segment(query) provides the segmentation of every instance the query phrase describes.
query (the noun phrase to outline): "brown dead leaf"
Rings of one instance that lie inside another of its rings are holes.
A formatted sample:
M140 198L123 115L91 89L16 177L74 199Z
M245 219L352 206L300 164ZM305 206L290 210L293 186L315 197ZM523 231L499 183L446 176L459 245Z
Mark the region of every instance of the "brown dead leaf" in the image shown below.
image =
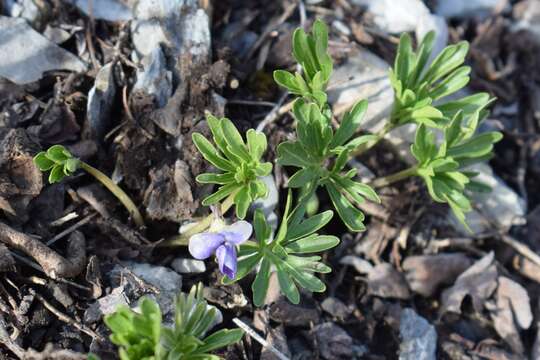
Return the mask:
M496 331L508 344L514 352L521 354L524 352L524 347L519 334L520 329L528 329L531 325L533 318L528 293L521 285L506 277L501 276L497 279L499 285L497 289L495 304L491 304L488 308Z
M371 295L387 298L409 299L411 295L407 283L403 274L397 271L391 264L386 263L382 263L375 266L368 274L368 290Z
M461 313L461 304L466 296L470 296L475 310L481 312L485 302L493 293L497 287L497 270L494 261L494 253L492 251L476 262L458 277L454 285L450 288L444 291L442 295L442 304L441 313L450 312Z
M472 264L472 260L464 254L460 253L453 253L449 254L426 255L418 256L409 256L402 262L402 267L411 290L426 297L433 295L439 286L451 284L456 278Z
M177 160L174 167L166 165L158 169L150 170L151 183L146 191L144 201L148 216L153 219L161 220L165 219L170 221L179 222L190 217L192 213L196 210L198 204L194 201L191 189L191 175L187 164L181 160Z

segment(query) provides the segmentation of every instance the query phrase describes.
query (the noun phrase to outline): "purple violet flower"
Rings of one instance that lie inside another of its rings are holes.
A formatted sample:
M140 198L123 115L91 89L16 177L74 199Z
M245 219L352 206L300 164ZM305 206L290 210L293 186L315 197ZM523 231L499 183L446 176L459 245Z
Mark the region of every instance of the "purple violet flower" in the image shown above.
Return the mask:
M214 232L205 232L194 235L189 239L189 251L195 259L203 260L209 258L214 252L218 262L220 271L225 275L231 279L235 278L237 270L237 257L236 246L245 242L251 237L253 229L251 224L245 221L239 221Z

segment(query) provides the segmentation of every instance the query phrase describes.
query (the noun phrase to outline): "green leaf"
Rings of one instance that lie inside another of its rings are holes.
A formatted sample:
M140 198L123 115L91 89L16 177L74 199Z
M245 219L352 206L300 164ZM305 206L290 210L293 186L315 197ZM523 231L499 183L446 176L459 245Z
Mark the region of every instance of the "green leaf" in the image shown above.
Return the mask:
M250 128L247 132L247 138L248 148L250 153L253 160L257 161L261 158L267 147L267 142L266 137L263 133L256 131Z
M468 75L470 74L471 68L467 66L462 66L453 71L453 72L444 79L437 84L434 89L430 92L430 96L435 100L439 99L456 92L462 88L468 83L470 79Z
M304 238L294 241L288 243L285 248L289 253L311 253L324 251L332 248L338 245L340 241L337 237L333 236L321 235L322 236L308 237Z
M358 129L364 117L368 104L367 100L361 100L356 103L350 111L346 113L330 144L330 148L334 148L338 146L342 145L354 135Z
M319 214L313 216L303 221L299 224L293 227L291 227L286 237L287 243L294 240L310 235L314 233L329 223L333 216L333 213L330 209Z
M72 157L72 155L66 150L64 146L60 145L52 145L47 151L47 157L51 160L57 163L61 163Z
M46 152L42 151L35 156L33 160L37 167L42 171L47 171L51 169L52 169L55 164L55 162L49 159L47 156Z
M346 197L339 192L335 185L329 182L325 185L334 206L340 217L348 228L352 231L358 232L365 231L365 227L363 223L364 218L364 214L353 206Z
M235 155L247 162L250 162L252 159L242 138L239 132L232 122L232 121L224 117L221 121L221 127L226 141L229 146L229 150Z
M265 299L269 284L270 272L270 268L271 262L267 258L263 258L260 268L252 285L253 295L253 301L255 306L259 307L263 305Z
M296 188L304 186L314 180L319 178L320 174L313 168L309 167L311 168L306 168L298 170L294 175L290 177L288 183L288 187L292 188Z
M206 197L202 202L203 205L206 206L214 204L220 201L238 189L242 187L242 185L237 183L232 183L221 186L215 193L214 193Z
M283 166L308 167L313 164L311 157L304 149L301 144L297 141L288 141L282 143L278 145L277 149L278 157L278 163Z
M249 192L249 188L245 187L242 187L237 193L234 198L234 202L236 206L236 214L239 219L244 219L247 213L248 208L251 203L252 199Z
M287 262L284 262L285 269L298 284L307 290L314 292L324 292L326 288L325 284L315 276L307 272L303 271L298 271L296 267L292 265Z
M283 268L281 264L276 264L278 281L280 288L282 292L292 304L297 304L300 302L300 296L299 291L287 272Z
M425 76L423 77L422 82L432 83L449 73L463 63L469 47L468 43L464 41L457 44L448 46L435 58Z
M281 70L275 70L273 73L273 77L276 83L281 86L287 89L291 93L299 95L303 95L304 91L302 86L298 84L296 76L287 71Z
M51 184L59 182L65 177L65 174L63 170L63 166L61 165L55 165L52 169L49 175L49 177L48 179Z
M224 329L214 333L203 340L204 345L199 348L197 352L207 352L212 351L219 348L225 347L231 344L238 342L242 339L244 332L240 329Z
M267 224L264 213L261 209L256 209L255 211L253 223L254 228L256 237L261 245L265 245L267 240L269 240L271 236L271 227Z
M234 174L232 173L217 174L213 173L204 173L197 176L196 179L197 182L206 184L207 183L219 184L221 185L233 182L235 181Z
M220 156L217 150L202 134L198 133L192 133L192 139L195 145L204 158L212 164L218 168L224 171L230 171L234 172L236 169L229 161Z
M488 133L483 133L457 146L448 149L448 155L457 158L471 158L480 157L485 155L489 153L493 150L493 144L501 140L502 138L502 134L498 132L486 132Z

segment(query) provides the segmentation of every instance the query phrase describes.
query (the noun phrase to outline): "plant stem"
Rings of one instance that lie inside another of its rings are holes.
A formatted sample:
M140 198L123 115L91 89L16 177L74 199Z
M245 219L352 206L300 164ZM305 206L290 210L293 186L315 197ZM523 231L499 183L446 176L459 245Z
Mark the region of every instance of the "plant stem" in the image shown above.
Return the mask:
M362 154L370 149L386 136L386 134L395 128L394 124L390 122L387 122L383 128L376 133L374 134L377 138L377 139L370 141L359 146L353 151L351 152L350 157L353 158Z
M398 172L375 180L369 185L374 188L378 188L387 186L393 183L404 179L408 177L415 176L417 171L417 166L414 166Z
M189 242L189 239L191 236L204 231L208 229L211 225L215 214L211 213L200 220L183 233L169 239L161 243L159 246L165 247L168 246L187 246ZM220 210L222 214L226 213L232 206L234 203L234 198L237 192L237 190L229 195L221 205Z
M143 217L136 206L127 194L116 184L106 175L99 170L84 162L80 160L80 167L88 173L93 176L99 181L110 191L116 196L128 211L132 217L138 227L144 227L144 222Z

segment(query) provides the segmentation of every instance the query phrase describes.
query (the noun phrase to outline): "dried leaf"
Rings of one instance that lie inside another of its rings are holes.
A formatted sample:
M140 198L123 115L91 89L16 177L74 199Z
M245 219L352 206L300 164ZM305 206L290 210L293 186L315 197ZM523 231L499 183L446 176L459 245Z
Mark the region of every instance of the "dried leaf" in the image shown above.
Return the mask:
M387 263L381 263L374 267L368 274L368 290L371 295L378 296L385 298L409 299L411 295L406 281L402 273L398 272L393 266Z
M478 312L482 311L485 302L493 293L497 287L497 270L494 261L494 253L490 252L475 263L468 269L458 277L454 285L450 288L444 291L442 295L442 302L441 313L450 312L461 313L461 305L466 295L471 297L474 308Z
M519 329L529 329L533 319L528 293L521 285L508 278L500 276L498 280L499 285L497 289L495 304L489 305L490 314L497 332L508 344L514 352L522 354L524 350L524 347L519 334Z
M464 271L472 264L471 259L464 254L460 253L453 253L451 254L423 255L424 256L410 256L405 259L402 264L403 269L410 288L415 292L427 297L433 295L439 286L446 284L450 284Z

